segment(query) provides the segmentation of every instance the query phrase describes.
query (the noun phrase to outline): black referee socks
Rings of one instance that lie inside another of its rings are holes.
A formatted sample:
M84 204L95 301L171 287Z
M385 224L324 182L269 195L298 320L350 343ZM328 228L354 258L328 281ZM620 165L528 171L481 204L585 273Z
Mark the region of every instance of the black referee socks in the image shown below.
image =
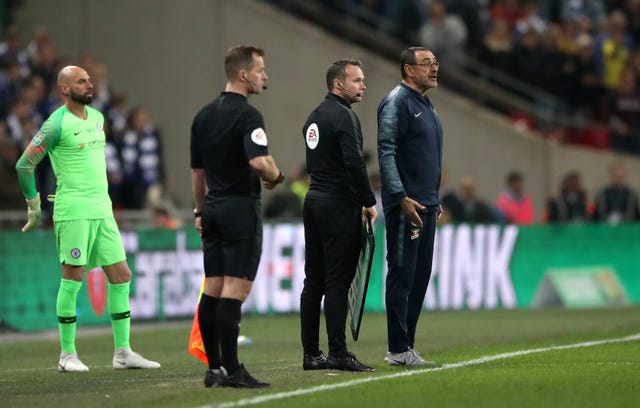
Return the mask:
M221 365L219 334L217 327L217 309L220 298L211 297L203 293L199 304L198 317L199 324L203 342L209 363L209 369L219 369Z
M220 344L222 357L222 365L229 374L232 374L240 367L237 355L237 339L239 334L241 315L241 309L242 301L235 299L225 298L221 298L218 305L217 312L218 335L220 340Z

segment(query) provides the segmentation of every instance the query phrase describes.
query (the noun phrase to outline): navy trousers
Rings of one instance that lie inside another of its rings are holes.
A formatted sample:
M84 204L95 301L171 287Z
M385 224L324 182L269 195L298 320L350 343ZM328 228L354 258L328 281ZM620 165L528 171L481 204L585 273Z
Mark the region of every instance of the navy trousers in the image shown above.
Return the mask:
M432 270L432 266L436 223L436 207L430 208L419 214L423 223L423 228L413 225L397 205L385 212L388 273L386 279L386 287L385 300L387 317L388 337L388 351L395 353L400 353L414 347L416 327L422 308Z

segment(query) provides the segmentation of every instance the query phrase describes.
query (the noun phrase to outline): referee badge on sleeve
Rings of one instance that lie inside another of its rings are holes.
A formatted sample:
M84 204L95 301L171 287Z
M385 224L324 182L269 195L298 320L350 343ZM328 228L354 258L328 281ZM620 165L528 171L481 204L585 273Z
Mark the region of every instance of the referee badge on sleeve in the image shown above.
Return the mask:
M257 128L252 131L251 136L251 140L256 144L262 146L267 146L267 137L265 131L261 128Z
M307 129L305 137L307 146L312 150L316 148L319 142L319 131L318 127L316 123L312 123Z

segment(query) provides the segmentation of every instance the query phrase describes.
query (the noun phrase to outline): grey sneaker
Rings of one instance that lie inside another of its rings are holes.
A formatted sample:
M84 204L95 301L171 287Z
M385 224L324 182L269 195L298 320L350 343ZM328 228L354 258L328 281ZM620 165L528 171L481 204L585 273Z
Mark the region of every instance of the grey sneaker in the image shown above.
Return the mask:
M435 365L435 362L430 361L426 360L422 357L418 351L413 348L409 348L409 350L408 351L413 354L414 358L416 358L419 362L420 360L420 364L414 364L417 365Z
M395 353L387 352L385 360L390 366L419 366L436 365L433 362L424 360L416 350L410 347L406 352L400 353Z
M133 369L137 368L144 369L149 369L160 368L161 366L159 363L145 359L139 354L135 352L128 348L120 348L115 350L113 360L112 362L115 369Z
M60 358L58 364L58 372L88 372L89 368L80 361L78 357L77 352L69 353L65 352L61 352Z

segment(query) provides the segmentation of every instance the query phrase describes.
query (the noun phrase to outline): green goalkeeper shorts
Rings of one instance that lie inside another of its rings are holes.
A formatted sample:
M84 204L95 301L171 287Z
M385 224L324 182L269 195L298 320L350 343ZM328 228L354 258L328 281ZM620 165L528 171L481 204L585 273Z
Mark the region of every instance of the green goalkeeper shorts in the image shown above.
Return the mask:
M99 266L107 266L117 263L126 259L125 251L118 227L114 217L99 219L59 221L54 223L56 241L60 262L75 266L85 266L89 269Z

